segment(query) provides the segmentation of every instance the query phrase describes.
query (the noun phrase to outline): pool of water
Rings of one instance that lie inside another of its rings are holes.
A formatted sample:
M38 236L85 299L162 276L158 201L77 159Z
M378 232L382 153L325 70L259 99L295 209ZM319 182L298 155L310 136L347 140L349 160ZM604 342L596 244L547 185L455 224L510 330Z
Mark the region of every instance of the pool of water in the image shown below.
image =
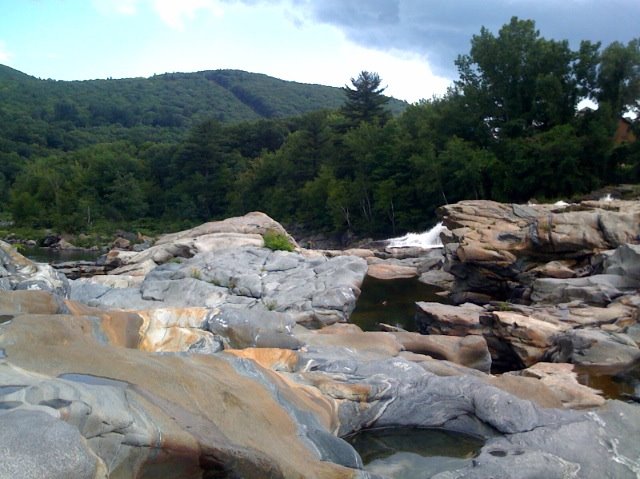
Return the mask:
M361 456L366 470L373 474L378 474L397 479L412 479L429 478L438 473L446 471L456 470L465 466L476 456L484 443L482 439L472 436L436 429L415 429L405 428L399 429L395 428L363 431L350 437L345 438L358 452Z
M96 261L103 253L99 251L81 249L65 250L61 250L39 247L25 247L20 249L20 253L24 256L36 262L54 264L72 261Z
M362 292L357 302L356 307L350 318L350 322L356 324L366 331L379 331L379 322L400 327L409 331L417 331L414 318L416 309L415 302L422 301L448 303L447 299L436 294L442 290L436 287L422 283L417 278L392 280L380 280L367 276L363 282L361 289Z
M608 399L634 400L640 403L640 378L638 372L627 374L612 375L603 370L594 367L576 366L575 369L578 381L582 384L601 391L603 396Z

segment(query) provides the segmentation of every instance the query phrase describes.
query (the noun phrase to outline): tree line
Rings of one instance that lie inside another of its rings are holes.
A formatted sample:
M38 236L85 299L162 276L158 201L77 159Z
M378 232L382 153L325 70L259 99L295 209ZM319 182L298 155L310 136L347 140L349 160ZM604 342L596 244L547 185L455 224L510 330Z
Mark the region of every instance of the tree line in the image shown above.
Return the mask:
M382 236L423 229L433 222L437 206L465 199L489 199L519 202L530 200L570 198L610 183L640 182L640 142L615 143L613 135L622 116L640 108L640 39L607 45L585 41L574 51L567 42L541 38L533 21L514 18L495 34L484 28L472 38L470 52L456 59L458 78L445 95L416 103L397 116L389 114L380 79L376 73L362 72L345 87L346 103L338 109L311 112L295 118L265 120L228 125L212 118L193 126L185 137L145 141L122 138L34 156L23 162L18 153L6 154L0 170L0 198L17 224L81 232L97 223L124 224L144 218L171 229L260 209L285 224L295 224L310 231L350 231L358 235ZM597 110L576 111L578 103L585 98L597 103Z

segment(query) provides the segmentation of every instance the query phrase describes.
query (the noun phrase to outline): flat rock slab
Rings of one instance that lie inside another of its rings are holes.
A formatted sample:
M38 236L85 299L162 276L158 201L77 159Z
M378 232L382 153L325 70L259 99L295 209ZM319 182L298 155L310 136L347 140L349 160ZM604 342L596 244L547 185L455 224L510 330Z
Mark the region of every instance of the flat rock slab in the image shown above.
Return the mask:
M397 265L392 263L380 262L369 265L367 275L377 279L386 280L413 278L419 275L416 267Z

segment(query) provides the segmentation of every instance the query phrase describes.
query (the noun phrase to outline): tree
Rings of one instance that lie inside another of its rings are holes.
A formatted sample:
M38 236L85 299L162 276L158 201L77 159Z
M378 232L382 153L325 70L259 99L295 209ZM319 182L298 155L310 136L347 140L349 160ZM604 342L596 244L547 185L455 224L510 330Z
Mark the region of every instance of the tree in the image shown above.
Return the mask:
M470 54L459 56L456 62L461 78L455 82L457 91L470 103L478 105L484 121L488 124L492 135L496 137L514 137L546 130L570 120L574 113L577 99L575 78L571 67L576 54L569 49L568 41L554 41L541 38L533 20L523 20L513 17L510 22L501 28L497 37L483 27L480 34L472 37Z
M381 80L378 74L366 71L362 71L357 78L351 78L352 88L347 85L343 88L347 97L347 99L342 109L343 113L353 128L363 122L384 124L390 117L390 113L384 108L390 99L382 94L387 87L381 87Z
M613 42L601 53L598 75L598 88L596 96L599 103L606 102L610 104L614 114L620 116L629 111L633 111L637 113L640 108L640 37L629 42L626 46L619 42Z

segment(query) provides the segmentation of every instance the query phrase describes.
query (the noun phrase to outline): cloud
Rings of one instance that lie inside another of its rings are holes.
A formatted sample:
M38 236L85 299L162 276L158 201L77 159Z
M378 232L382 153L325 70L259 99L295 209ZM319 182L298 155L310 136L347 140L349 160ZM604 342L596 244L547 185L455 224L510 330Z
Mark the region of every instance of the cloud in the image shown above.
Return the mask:
M153 0L152 2L154 11L158 14L163 21L172 28L179 30L183 30L185 25L185 21L193 21L201 10L218 17L222 16L224 12L221 2L214 0Z
M163 22L173 29L179 30L183 30L187 22L195 19L199 13L204 12L216 16L222 16L224 12L222 4L225 0L91 0L97 11L102 14L117 14L130 16L138 14L143 7L150 7L153 12L158 15ZM243 3L252 3L253 0L247 0Z
M573 48L577 48L580 40L602 41L605 45L615 40L625 42L639 35L637 20L640 16L640 2L636 0L566 0L562 3L555 0L490 0L483 2L475 0L361 0L291 0L296 7L303 9L308 18L339 27L348 39L364 47L390 51L394 49L424 56L437 73L453 76L454 70L453 62L457 56L468 52L472 35L478 34L482 25L495 32L513 16L525 19L533 19L544 37L559 40L568 38Z
M5 42L0 40L0 63L3 64L8 64L12 58L11 54L7 48Z

